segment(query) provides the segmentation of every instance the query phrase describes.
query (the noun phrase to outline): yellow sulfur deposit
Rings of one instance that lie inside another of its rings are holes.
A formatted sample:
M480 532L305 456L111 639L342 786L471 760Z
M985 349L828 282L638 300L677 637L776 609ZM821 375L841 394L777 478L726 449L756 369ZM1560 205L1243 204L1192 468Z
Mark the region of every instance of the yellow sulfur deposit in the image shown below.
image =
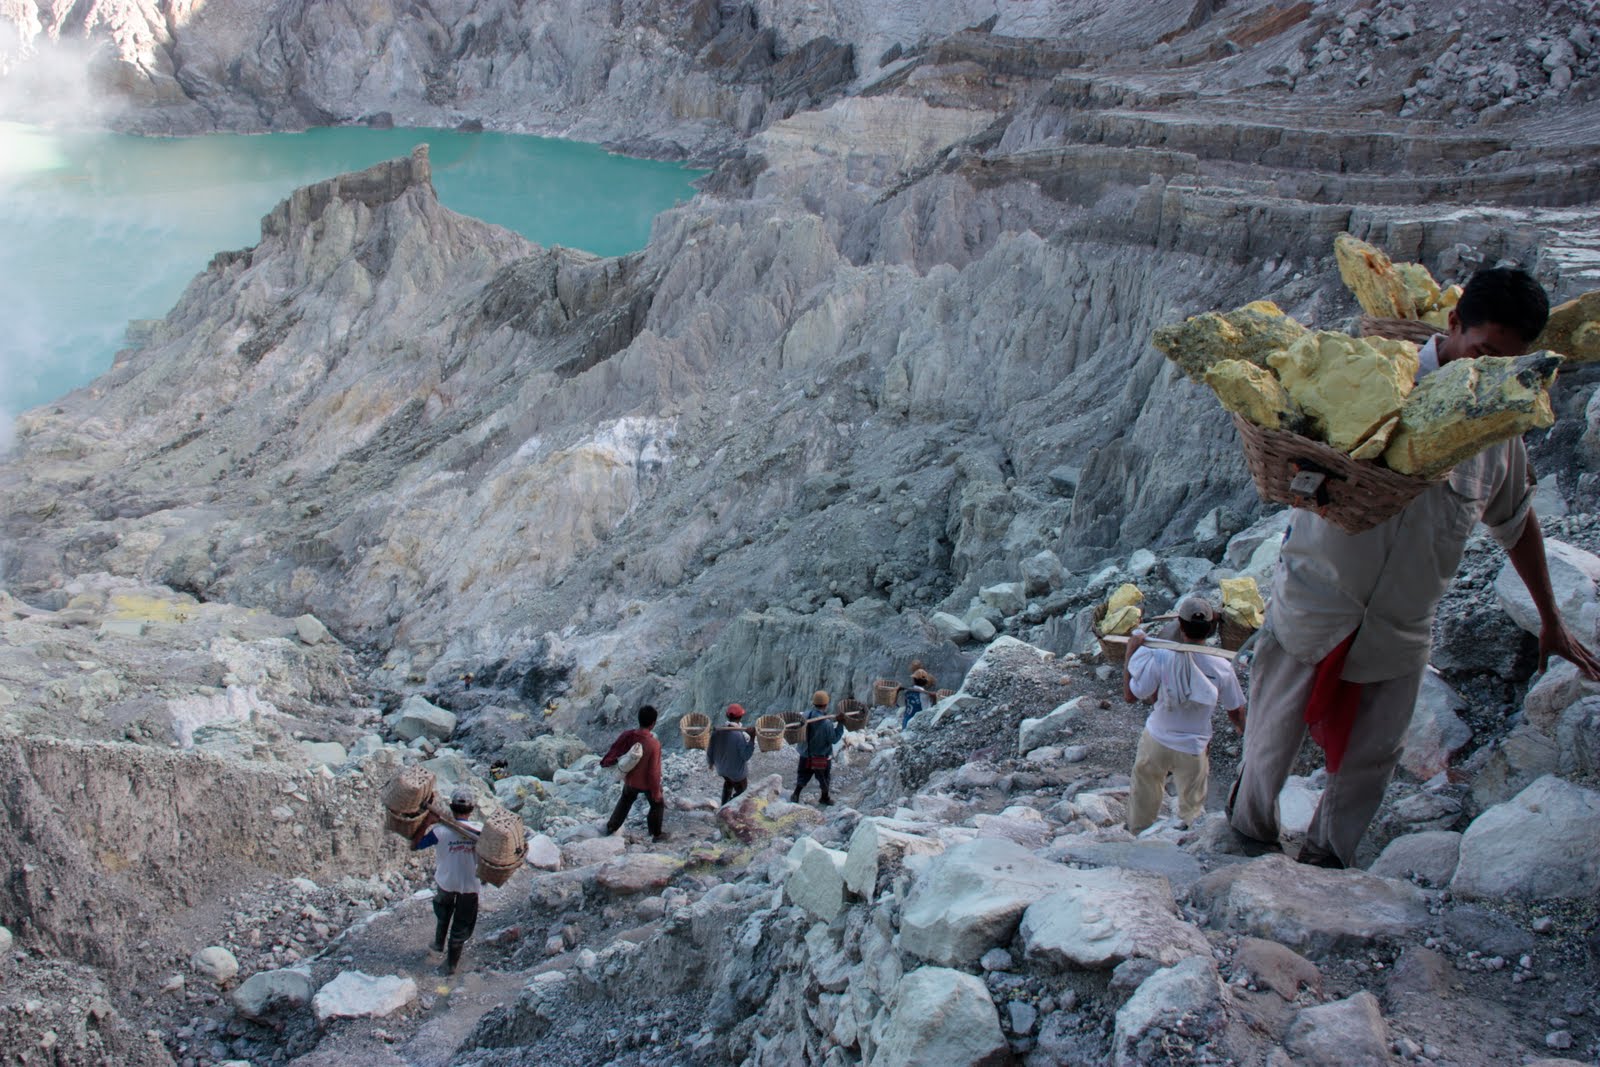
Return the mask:
M1108 612L1102 623L1102 633L1106 635L1126 635L1136 628L1141 620L1141 610L1136 606L1126 606L1114 612Z
M1363 310L1372 316L1391 318L1415 318L1416 311L1412 298L1403 278L1383 251L1344 232L1334 239L1335 260L1342 280L1356 297Z
M1593 290L1552 309L1547 325L1532 347L1536 350L1545 349L1563 356L1569 362L1600 362L1600 290Z
M1293 429L1302 420L1299 411L1279 380L1270 370L1242 360L1224 360L1212 365L1206 372L1204 381L1216 394L1223 407L1242 416L1256 425L1269 429Z
M1141 603L1145 597L1137 586L1131 583L1124 583L1113 592L1107 603L1107 617L1127 607Z
M1223 603L1223 612L1226 619L1255 630L1263 624L1265 603L1255 580L1248 576L1219 580Z
M1321 331L1309 334L1269 359L1293 402L1311 419L1318 436L1340 451L1350 452L1382 432L1385 424L1394 418L1411 389L1418 365L1415 345L1379 338L1353 338L1343 334Z
M1154 346L1179 365L1192 380L1200 381L1213 364L1226 360L1241 360L1264 367L1271 353L1286 347L1307 331L1272 302L1263 300L1252 302L1225 314L1212 312L1192 317L1182 323L1158 328L1151 339Z
M1400 423L1382 457L1395 472L1431 478L1491 445L1523 433L1530 428L1551 426L1554 420L1547 391L1561 360L1547 352L1515 358L1484 357L1454 361L1424 379L1411 394L1401 411Z

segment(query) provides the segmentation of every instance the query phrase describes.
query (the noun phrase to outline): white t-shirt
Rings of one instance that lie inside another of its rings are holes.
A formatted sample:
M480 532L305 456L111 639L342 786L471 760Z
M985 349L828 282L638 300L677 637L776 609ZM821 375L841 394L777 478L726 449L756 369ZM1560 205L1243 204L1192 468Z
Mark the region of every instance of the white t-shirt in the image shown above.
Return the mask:
M1231 664L1223 657L1198 653L1186 653L1144 646L1135 651L1129 661L1130 686L1136 697L1143 700L1155 695L1156 703L1144 727L1157 742L1172 750L1197 755L1205 751L1212 733L1212 715L1219 703L1226 711L1244 706L1245 698ZM1204 702L1184 702L1179 697L1178 670L1186 669L1185 658L1192 659L1194 665L1216 691L1215 698Z
M474 841L443 824L436 824L430 832L435 836L437 853L436 883L441 890L460 893L479 893L481 886L476 874L476 857ZM462 825L474 831L480 831L480 825L469 821L461 821Z

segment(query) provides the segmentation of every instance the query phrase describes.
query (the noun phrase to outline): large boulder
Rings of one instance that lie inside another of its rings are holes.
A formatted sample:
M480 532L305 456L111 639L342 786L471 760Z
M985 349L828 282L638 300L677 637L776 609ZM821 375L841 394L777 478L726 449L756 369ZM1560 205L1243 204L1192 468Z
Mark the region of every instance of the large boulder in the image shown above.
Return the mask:
M1191 957L1169 968L1158 970L1145 979L1116 1015L1113 1042L1115 1067L1138 1067L1171 1060L1169 1044L1175 1037L1180 1048L1191 1048L1208 1040L1225 1022L1224 991L1215 961L1208 953Z
M1559 755L1559 768L1564 775L1592 775L1600 770L1600 697L1591 697L1580 701L1564 710L1554 732Z
M1427 924L1429 915L1423 895L1415 886L1356 870L1332 870L1300 864L1282 855L1272 855L1212 872L1195 884L1191 897L1208 912L1211 926L1277 941L1310 956L1354 950L1381 938L1403 936Z
M668 885L684 866L683 861L673 856L649 853L634 853L621 855L603 864L596 873L595 882L600 889L614 896L626 896L659 890Z
M935 612L928 621L941 639L958 643L965 643L971 639L972 633L967 623L959 617L947 612Z
M551 871L560 870L562 863L562 854L558 845L546 834L541 833L529 837L527 843L526 862L536 870Z
M626 840L621 834L615 834L570 841L560 846L562 866L568 868L577 868L608 861L621 856L626 852Z
M1555 603L1568 627L1581 640L1592 647L1595 643L1600 616L1600 606L1597 602L1597 585L1600 581L1600 557L1564 542L1548 538L1543 542ZM1536 636L1540 633L1539 615L1530 595L1511 563L1507 562L1496 577L1495 588L1501 607L1525 631Z
M1465 701L1430 667L1425 672L1405 738L1400 763L1403 768L1418 779L1428 780L1447 768L1451 756L1469 742L1473 731L1458 715L1465 707Z
M1185 890L1205 873L1201 861L1171 842L1157 839L1100 841L1087 839L1087 834L1058 839L1046 852L1047 858L1076 865L1094 867L1114 867L1160 875L1178 892Z
M1301 1009L1285 1037L1285 1047L1294 1057L1294 1063L1303 1067L1388 1067L1393 1061L1389 1054L1390 1036L1377 999L1371 992L1362 991L1347 999Z
M1024 589L1028 595L1037 596L1047 594L1062 584L1064 573L1062 563L1053 551L1044 550L1022 561L1021 568Z
M1465 898L1500 898L1510 896L1534 898L1592 899L1600 890L1600 792L1575 785L1553 776L1545 776L1532 783L1512 800L1489 809L1471 823L1461 838L1459 863L1450 885L1451 892Z
M888 1009L888 1018L870 1061L871 1067L1000 1067L1013 1061L990 994L983 981L963 972L941 967L922 967L903 976L894 989Z
M313 1013L319 1024L338 1018L360 1018L385 1016L415 1001L418 995L416 983L410 977L388 976L371 976L359 971L344 971L318 990L312 1001Z
M453 713L431 703L421 696L413 694L404 701L400 708L388 717L389 724L397 736L408 742L424 736L438 742L446 741L455 730L457 719Z
M1201 931L1179 917L1169 884L1158 876L1105 868L1070 872L1073 884L1043 897L1027 907L1019 928L1026 957L1059 970L1074 968L1108 969L1130 958L1141 957L1166 966L1209 951L1209 944Z
M1552 732L1565 710L1585 698L1600 696L1600 682L1591 681L1582 674L1575 665L1563 659L1551 658L1547 669L1528 690L1523 703L1523 714L1528 723L1542 731Z
M845 852L827 848L807 835L798 839L788 853L787 862L790 872L785 883L785 890L792 901L823 922L831 922L843 908Z
M1012 841L994 838L980 838L957 845L934 858L910 890L902 916L901 949L931 962L949 965L971 965L991 948L1011 940L1025 908L1055 890L1075 884L1073 870L1038 858Z
M1008 617L1020 613L1026 605L1024 586L1023 582L1008 582L984 587L979 590L979 599L986 605Z
M1477 763L1477 771L1472 780L1472 798L1483 809L1509 800L1539 778L1559 771L1561 756L1554 739L1526 721L1518 725Z
M572 735L559 733L540 736L530 741L516 742L506 747L507 770L511 775L536 777L545 781L552 781L558 771L569 767L590 751L582 740Z
M897 871L907 855L933 855L943 851L945 846L942 841L922 836L919 832L928 828L920 824L870 816L860 821L849 842L843 873L845 884L849 891L869 901L875 899L879 886Z
M282 969L258 972L239 985L231 995L232 1003L240 1015L252 1020L259 1021L275 1015L294 1013L311 1002L315 988L309 973L295 969Z
M1430 886L1441 887L1447 884L1453 876L1458 864L1462 834L1452 831L1427 831L1422 833L1407 834L1393 839L1369 868L1370 873L1387 878L1404 878L1415 876Z
M238 974L239 965L233 953L223 946L209 946L198 951L190 958L190 966L199 973L217 984L223 984L231 980Z
M1088 712L1093 705L1089 697L1078 697L1061 705L1042 717L1023 719L1019 725L1017 755L1022 756L1035 749L1058 742L1070 736L1073 728Z

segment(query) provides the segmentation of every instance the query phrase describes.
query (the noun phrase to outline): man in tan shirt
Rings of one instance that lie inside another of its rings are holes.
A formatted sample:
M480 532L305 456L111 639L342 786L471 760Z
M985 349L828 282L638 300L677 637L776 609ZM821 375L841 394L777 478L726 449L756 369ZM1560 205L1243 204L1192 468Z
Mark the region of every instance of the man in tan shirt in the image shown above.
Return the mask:
M1242 765L1229 802L1230 823L1238 833L1264 843L1279 840L1276 801L1309 729L1328 752L1329 778L1298 859L1326 866L1349 866L1399 759L1428 657L1435 609L1458 567L1466 540L1478 521L1502 544L1541 616L1540 668L1552 654L1568 659L1591 678L1600 678L1600 663L1566 627L1554 602L1539 525L1531 508L1532 484L1526 448L1519 437L1493 446L1456 466L1445 480L1422 493L1398 515L1360 534L1347 534L1311 511L1293 511L1253 664ZM1457 358L1521 355L1542 330L1549 313L1544 290L1524 271L1502 268L1475 273L1450 317L1450 333L1432 340L1420 351L1420 377ZM1329 707L1343 709L1340 715L1322 718Z

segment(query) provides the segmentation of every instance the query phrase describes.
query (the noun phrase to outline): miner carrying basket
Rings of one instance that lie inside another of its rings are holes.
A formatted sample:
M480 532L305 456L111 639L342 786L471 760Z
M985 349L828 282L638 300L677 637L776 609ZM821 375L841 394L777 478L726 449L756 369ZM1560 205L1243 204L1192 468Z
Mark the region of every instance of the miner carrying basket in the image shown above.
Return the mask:
M431 810L425 814L412 840L413 851L434 846L438 848L433 909L437 920L433 948L434 952L446 952L445 973L455 973L466 942L473 934L477 919L481 886L478 876L477 835L482 829L480 824L468 820L476 807L474 791L468 786L458 785L451 793L449 805L455 826L441 822L439 815Z

